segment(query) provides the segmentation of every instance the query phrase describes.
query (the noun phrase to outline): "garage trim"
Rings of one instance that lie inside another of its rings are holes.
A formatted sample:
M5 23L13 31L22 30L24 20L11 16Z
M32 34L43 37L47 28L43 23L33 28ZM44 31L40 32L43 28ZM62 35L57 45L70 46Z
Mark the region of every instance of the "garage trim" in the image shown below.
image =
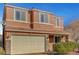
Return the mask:
M46 39L46 35L35 35L31 34L33 35L23 35L26 36L42 36L43 37L44 36L45 37L44 40L44 52L42 53L46 52ZM14 36L22 36L20 35L11 35ZM11 39L12 41L12 36ZM39 52L38 51L38 53L39 53ZM12 53L11 52L11 54L12 54Z

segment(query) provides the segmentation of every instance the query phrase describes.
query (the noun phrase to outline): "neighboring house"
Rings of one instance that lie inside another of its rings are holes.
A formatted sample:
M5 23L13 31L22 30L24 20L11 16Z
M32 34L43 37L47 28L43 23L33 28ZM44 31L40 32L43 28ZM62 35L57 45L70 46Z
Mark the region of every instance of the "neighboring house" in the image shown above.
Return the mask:
M49 12L40 10L38 9L31 9L31 10L19 7L8 5L6 5L4 9L4 19L3 17L4 25L4 34L3 32L4 36L4 48L6 52L6 54L25 54L38 53L42 53L53 52L54 45L57 43L62 42L68 41L69 37L68 39L68 36L70 34L64 31L63 22L63 18L61 17L59 17Z

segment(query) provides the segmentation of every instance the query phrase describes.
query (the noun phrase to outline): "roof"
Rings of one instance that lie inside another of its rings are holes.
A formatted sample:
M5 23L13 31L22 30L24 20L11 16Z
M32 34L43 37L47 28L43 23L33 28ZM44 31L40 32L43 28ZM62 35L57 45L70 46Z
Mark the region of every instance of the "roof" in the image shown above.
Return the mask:
M50 12L38 9L34 8L31 10L38 10L36 11L47 13L52 14L52 12ZM53 15L54 15L54 14L53 13Z
M5 4L5 6L16 8L27 10L30 10L30 9L21 7L11 5ZM47 13L52 14L52 12L44 11L36 8L32 8L31 10L36 10L39 11Z
M16 8L27 10L31 10L30 9L19 7L11 5L5 4L5 6Z

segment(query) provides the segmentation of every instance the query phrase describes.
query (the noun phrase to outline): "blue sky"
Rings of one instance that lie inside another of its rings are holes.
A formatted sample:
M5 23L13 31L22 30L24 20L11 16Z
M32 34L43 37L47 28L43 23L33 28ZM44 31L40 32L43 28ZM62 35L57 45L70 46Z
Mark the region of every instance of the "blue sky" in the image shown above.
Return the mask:
M79 17L79 4L75 3L76 4L71 3L73 4L65 3L40 3L42 4L36 3L38 4L30 3L24 3L26 4L22 3L24 4L18 3L16 4L10 4L13 5L25 8L31 9L32 8L36 8L47 11L52 12L52 14L54 14L58 16L62 16L64 19L64 25L66 26L67 25L74 20L78 19ZM2 21L3 13L3 8L4 4L0 4L0 21ZM2 28L0 24L0 33L2 30Z
M2 22L3 14L4 4L1 4L0 2L0 34L2 34Z

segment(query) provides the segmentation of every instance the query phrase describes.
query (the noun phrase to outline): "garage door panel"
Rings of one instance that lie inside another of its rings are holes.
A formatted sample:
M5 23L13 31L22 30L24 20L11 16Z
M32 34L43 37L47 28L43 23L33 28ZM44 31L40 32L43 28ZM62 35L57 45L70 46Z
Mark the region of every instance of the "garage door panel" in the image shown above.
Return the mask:
M32 53L45 52L45 37L43 36L12 36L11 45L11 53L14 54L19 54L28 53Z

